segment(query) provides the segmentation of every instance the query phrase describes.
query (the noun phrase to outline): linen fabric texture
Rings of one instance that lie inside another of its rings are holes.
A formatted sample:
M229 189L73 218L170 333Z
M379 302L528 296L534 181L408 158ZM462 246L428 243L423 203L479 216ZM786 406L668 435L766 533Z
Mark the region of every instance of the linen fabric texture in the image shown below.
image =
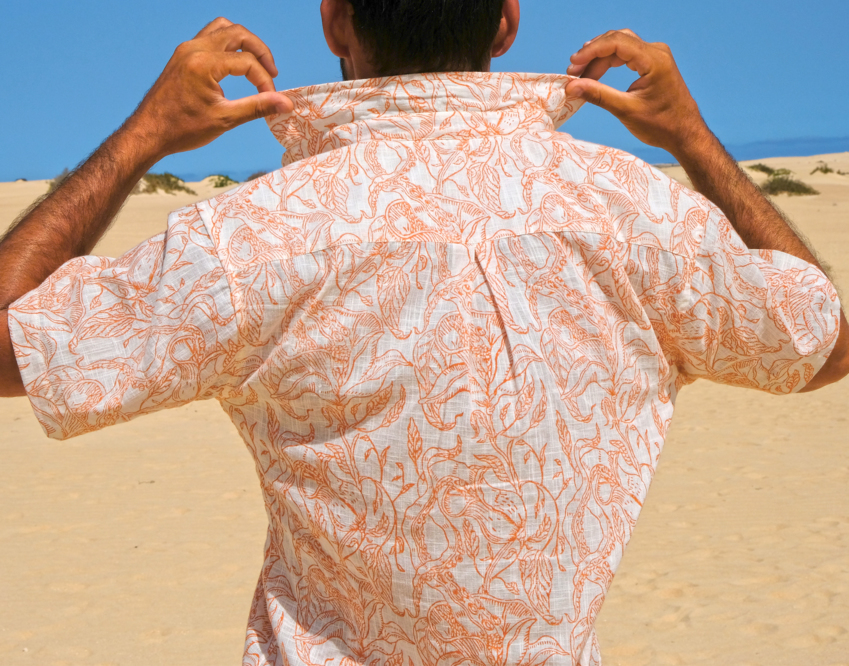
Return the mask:
M168 230L118 259L82 257L69 262L11 307L9 320L18 361L35 413L49 437L64 439L202 398L220 400L256 461L269 520L265 560L251 608L244 665L530 666L601 663L593 627L656 470L679 389L698 378L780 394L795 393L816 375L836 341L840 307L835 290L820 270L791 255L748 249L721 212L707 200L631 155L554 132L580 105L563 93L569 76L465 73L409 76L321 85L289 92L296 111L268 122L286 150L282 169L169 216Z

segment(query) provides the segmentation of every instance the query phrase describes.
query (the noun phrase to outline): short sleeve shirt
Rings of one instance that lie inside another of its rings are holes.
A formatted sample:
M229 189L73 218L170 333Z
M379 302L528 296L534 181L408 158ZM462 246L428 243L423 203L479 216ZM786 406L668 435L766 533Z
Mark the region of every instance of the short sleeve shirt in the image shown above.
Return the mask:
M67 264L10 309L10 327L27 393L47 434L60 440L197 399L219 399L255 459L269 517L266 556L250 615L244 663L252 665L601 664L593 625L637 519L658 462L679 389L699 378L781 394L797 392L817 373L836 342L840 308L835 289L819 269L784 253L748 249L716 206L633 156L554 132L580 105L565 97L566 76L516 74L437 74L331 84L290 91L296 110L269 123L286 150L282 169L171 216L167 232L116 260L84 256Z

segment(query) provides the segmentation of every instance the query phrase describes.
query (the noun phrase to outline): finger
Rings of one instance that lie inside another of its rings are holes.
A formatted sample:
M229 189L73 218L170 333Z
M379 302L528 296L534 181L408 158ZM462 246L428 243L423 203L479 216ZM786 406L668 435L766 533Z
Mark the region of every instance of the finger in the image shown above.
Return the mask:
M601 79L608 70L623 65L624 61L616 55L605 58L597 59L585 65L570 65L567 69L567 74L595 80Z
M261 118L279 114L291 113L294 109L294 105L290 99L281 93L275 92L264 92L253 96L231 101L226 99L222 104L223 122L230 128Z
M596 80L600 80L609 69L619 67L625 64L623 60L617 56L609 56L611 57L594 60L590 63L582 74L582 78Z
M570 82L565 89L567 96L579 98L604 109L616 116L621 117L633 112L636 102L633 96L600 83L591 79L581 78Z
M601 37L582 48L571 57L571 62L576 65L586 65L593 60L604 58L614 55L618 56L623 62L642 76L649 72L653 63L650 54L648 45L640 39L622 32L618 32Z
M241 50L247 52L252 53L272 76L276 77L278 73L271 50L260 38L243 26L231 24L204 36L204 41L216 50L231 51Z
M220 81L229 75L236 76L243 76L255 86L259 92L275 92L275 87L271 76L252 53L244 52L225 52L223 53L210 53L204 54L211 59L211 72L216 81Z
M204 27L195 37L195 39L205 36L217 30L219 30L228 26L233 25L233 23L224 17L218 17Z
M572 62L567 69L567 74L574 76L582 76L589 65L592 61L587 62L583 62L579 64ZM610 30L595 37L584 43L581 50L582 50L594 42L601 38L613 35L621 31L614 30ZM575 59L574 54L571 59ZM581 52L579 50L576 54Z
M622 29L620 30L611 30L601 34L584 43L583 47L586 46L602 37L608 36L613 34L620 33L632 36L638 39L641 39L635 32L629 29Z

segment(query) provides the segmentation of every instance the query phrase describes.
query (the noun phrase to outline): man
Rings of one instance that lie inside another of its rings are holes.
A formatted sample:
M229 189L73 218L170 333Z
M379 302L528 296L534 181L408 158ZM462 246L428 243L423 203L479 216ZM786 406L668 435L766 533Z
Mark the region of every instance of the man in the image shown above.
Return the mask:
M59 440L192 400L218 398L255 457L269 516L266 557L250 616L244 664L599 664L593 625L649 488L680 387L700 377L781 394L821 388L849 373L849 331L834 290L811 252L730 158L702 120L666 45L645 43L629 31L612 31L589 42L572 57L571 76L490 74L490 59L508 51L519 29L519 0L378 2L323 0L321 11L328 46L341 60L347 81L276 94L274 59L257 36L220 18L180 48L137 110L60 189L22 219L0 246L2 394L28 396L47 434ZM139 178L163 156L203 145L235 125L263 115L287 150L282 169L208 201L172 213L167 231L116 260L87 256ZM553 132L583 100L612 111L639 139L672 152L702 194L692 192L627 154ZM229 74L246 76L260 92L244 100L226 101L216 83ZM596 81L610 68L626 64L641 76L628 92L615 91Z

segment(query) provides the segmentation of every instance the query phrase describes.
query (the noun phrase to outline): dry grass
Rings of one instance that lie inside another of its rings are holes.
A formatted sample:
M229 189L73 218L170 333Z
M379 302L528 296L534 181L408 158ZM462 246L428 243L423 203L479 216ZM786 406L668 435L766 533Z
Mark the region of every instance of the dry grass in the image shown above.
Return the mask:
M168 194L179 192L184 192L193 195L197 194L194 190L188 188L183 180L169 173L157 174L148 173L142 178L133 190L131 194L149 194L161 191Z
M792 172L788 169L775 169L762 163L747 166L748 169L767 174L769 179L759 188L766 194L770 195L787 194L791 196L800 196L817 195L821 193L805 183L794 178ZM820 169L819 167L811 173L815 173ZM831 171L824 171L825 174Z
M817 190L806 184L785 174L771 176L765 184L761 186L761 190L765 193L769 195L787 194L791 196L799 196L816 195L821 194Z
M234 186L239 183L226 175L213 175L209 177L212 178L212 184L214 188L221 188Z
M48 194L53 192L72 174L66 167L62 172L49 182L48 187Z
M814 169L811 173L811 175L817 173L821 173L825 174L834 173L834 169L831 168L827 163L823 161L819 161Z
M762 163L757 164L751 165L747 167L748 169L759 172L764 173L768 175L772 175L776 170Z

